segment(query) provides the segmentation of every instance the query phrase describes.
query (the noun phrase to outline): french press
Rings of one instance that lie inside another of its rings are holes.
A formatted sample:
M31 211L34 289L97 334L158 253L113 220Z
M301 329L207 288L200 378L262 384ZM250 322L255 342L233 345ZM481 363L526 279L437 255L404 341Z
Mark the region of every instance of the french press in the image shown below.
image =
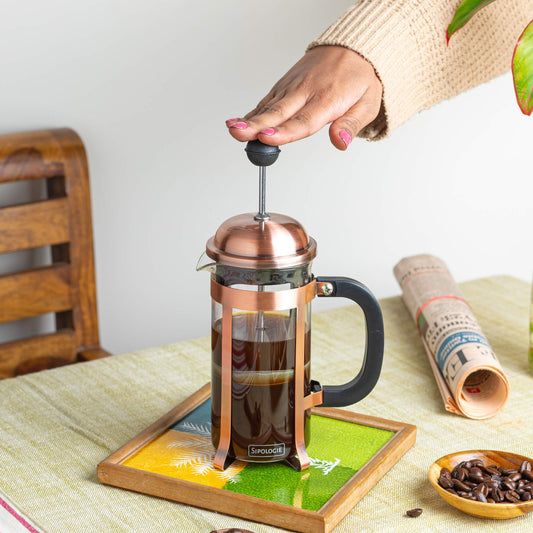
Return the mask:
M374 296L364 285L352 279L337 277L313 277L311 264L316 255L317 244L294 218L265 211L266 167L275 162L280 151L278 147L266 145L258 141L250 141L245 147L249 160L259 167L259 211L235 216L225 221L207 242L206 253L211 262L197 267L211 271L212 323L212 371L211 394L212 440L216 450L213 466L223 471L236 459L252 462L269 462L285 460L296 470L308 469L310 462L306 450L310 437L310 409L319 405L331 407L351 405L366 397L374 387L381 371L384 337L381 310ZM366 321L366 349L361 369L354 379L342 385L324 386L310 379L311 301L316 297L348 297L362 308Z

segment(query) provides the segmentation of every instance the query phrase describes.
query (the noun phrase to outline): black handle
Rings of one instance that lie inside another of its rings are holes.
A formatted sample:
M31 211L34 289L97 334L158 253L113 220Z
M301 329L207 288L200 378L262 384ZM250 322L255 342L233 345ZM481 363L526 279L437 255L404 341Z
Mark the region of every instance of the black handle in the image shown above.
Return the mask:
M253 140L248 142L245 148L248 158L254 165L266 167L272 165L277 159L281 150L278 146L273 146L265 144L258 140Z
M366 286L353 279L341 277L317 277L317 283L329 283L334 291L318 295L325 297L343 297L351 299L360 306L364 313L366 322L366 347L363 362L360 370L356 377L343 385L323 386L323 407L339 407L353 404L365 398L372 390L376 384L380 375L382 365L384 344L384 330L381 309L375 297Z

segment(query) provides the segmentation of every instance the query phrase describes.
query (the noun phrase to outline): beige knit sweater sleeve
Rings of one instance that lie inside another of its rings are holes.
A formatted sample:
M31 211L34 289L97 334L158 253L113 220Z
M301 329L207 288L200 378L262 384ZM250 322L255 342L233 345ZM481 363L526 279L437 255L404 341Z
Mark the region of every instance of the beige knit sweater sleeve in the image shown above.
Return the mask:
M510 68L514 46L523 29L533 17L533 0L497 0L484 8L446 44L446 30L461 0L360 0L335 23L326 30L309 48L321 45L340 45L356 51L372 64L382 82L384 91L380 115L361 132L360 136L376 140L384 137L419 111L502 74Z

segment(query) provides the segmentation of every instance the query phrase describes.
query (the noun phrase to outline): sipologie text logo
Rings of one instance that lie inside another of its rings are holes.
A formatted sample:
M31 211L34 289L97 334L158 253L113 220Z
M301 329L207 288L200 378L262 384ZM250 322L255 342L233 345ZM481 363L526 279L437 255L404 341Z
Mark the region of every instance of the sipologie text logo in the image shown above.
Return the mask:
M248 457L280 457L285 455L285 443L275 443L277 444L257 445L248 445Z

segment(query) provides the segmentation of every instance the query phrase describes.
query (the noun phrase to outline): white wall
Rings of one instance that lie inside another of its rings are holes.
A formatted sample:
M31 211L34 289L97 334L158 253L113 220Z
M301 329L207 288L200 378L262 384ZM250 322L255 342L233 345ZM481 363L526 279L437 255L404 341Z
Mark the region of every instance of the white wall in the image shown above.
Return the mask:
M223 120L246 113L302 54L307 44L350 5L351 1L292 0L206 2L119 0L95 0L88 2L26 0L5 2L1 24L0 133L69 125L83 137L88 151L92 183L94 228L101 337L105 347L117 353L209 334L208 274L195 272L196 262L207 240L226 217L257 208L257 175L240 145L227 134ZM277 164L268 172L268 208L297 217L320 244L315 274L353 276L365 282L380 297L399 293L391 267L404 255L428 251L445 259L458 281L505 272L529 280L533 270L532 213L533 183L531 168L533 122L518 112L509 75L420 114L386 140L375 144L356 140L345 154L330 147L326 131L284 148Z

